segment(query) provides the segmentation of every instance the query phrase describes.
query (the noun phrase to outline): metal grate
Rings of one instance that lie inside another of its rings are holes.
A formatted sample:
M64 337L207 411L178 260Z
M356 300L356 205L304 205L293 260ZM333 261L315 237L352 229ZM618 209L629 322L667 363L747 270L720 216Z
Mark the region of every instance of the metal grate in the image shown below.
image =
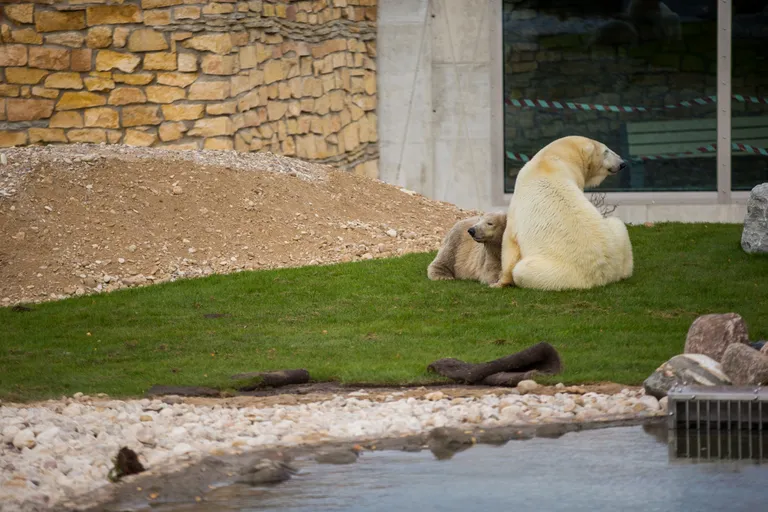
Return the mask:
M741 460L768 461L768 388L752 387L718 386L714 387L694 386L683 386L671 389L668 395L668 420L670 457L694 460Z

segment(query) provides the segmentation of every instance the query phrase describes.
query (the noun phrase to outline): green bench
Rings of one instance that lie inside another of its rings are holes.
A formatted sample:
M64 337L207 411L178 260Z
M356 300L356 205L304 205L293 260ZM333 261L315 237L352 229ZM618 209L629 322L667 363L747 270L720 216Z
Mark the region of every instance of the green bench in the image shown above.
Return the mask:
M624 127L626 134L627 152L632 161L630 184L632 188L643 186L645 171L641 157L649 156L664 155L664 159L685 158L716 158L716 151L702 152L698 148L713 146L717 141L716 118L662 121L627 122ZM768 148L768 116L732 117L732 143L744 144L759 148ZM744 156L755 153L732 150L732 156Z

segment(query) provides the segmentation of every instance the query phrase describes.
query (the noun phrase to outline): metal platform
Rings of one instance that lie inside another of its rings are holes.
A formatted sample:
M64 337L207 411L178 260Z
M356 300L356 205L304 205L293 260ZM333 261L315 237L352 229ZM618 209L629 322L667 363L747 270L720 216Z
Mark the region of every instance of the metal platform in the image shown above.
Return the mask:
M668 394L668 420L670 429L689 429L694 428L698 430L724 428L743 430L756 430L760 431L768 429L768 388L757 387L717 386L685 386L671 389Z
M668 394L668 421L670 458L692 462L705 462L714 460L768 462L768 388L756 387L718 386L714 387L698 386L682 386L671 390Z

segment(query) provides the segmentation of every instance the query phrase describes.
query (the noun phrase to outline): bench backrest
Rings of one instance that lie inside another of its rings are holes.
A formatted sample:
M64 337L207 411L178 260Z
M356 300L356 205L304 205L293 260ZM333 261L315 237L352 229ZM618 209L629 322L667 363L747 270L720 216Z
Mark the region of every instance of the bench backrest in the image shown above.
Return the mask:
M713 145L717 142L716 118L698 119L663 121L635 122L626 123L628 150L631 157L665 154L674 154L692 151L695 153L684 157L714 157L715 153L696 152L697 148ZM768 148L768 116L732 117L732 142L760 148ZM734 156L744 155L749 153L733 151Z

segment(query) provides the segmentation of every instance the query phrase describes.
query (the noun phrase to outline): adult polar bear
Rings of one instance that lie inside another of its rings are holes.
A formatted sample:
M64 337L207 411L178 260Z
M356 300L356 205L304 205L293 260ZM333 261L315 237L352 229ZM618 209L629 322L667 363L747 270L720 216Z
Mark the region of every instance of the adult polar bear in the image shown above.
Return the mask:
M519 287L546 290L584 289L600 286L629 277L633 270L632 248L626 227L619 218L604 218L583 193L585 186L597 186L609 175L615 174L626 166L622 158L600 142L582 136L568 136L556 140L541 149L520 171L516 180L514 198L509 207L507 224L502 243L502 271L499 281L490 286L497 287L515 285Z

